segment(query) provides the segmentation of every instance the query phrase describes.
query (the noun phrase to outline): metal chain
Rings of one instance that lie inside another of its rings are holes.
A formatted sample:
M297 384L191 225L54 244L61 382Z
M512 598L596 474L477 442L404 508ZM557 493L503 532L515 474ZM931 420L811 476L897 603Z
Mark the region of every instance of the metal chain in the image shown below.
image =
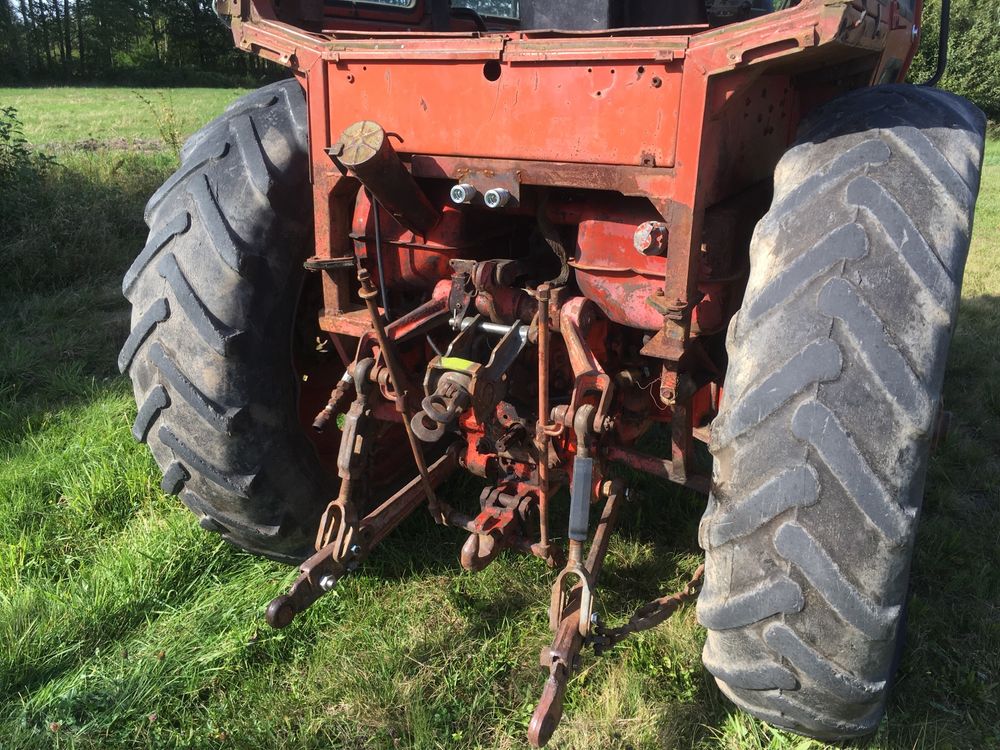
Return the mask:
M701 564L682 591L656 599L640 607L625 624L614 628L605 628L599 622L595 623L589 642L597 654L614 647L619 642L629 635L656 627L667 619L683 604L696 596L702 586L704 573L704 564Z

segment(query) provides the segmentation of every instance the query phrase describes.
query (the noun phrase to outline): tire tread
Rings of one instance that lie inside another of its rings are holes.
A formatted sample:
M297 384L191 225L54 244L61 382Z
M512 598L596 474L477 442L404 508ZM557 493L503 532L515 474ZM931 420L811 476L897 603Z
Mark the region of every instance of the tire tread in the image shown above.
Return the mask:
M706 550L706 580L698 605L698 620L709 629L703 661L727 697L763 720L824 740L841 740L873 731L884 712L928 452L929 433L938 404L949 335L953 327L983 155L985 118L965 100L941 92L894 85L850 93L814 112L775 171L775 202L754 233L750 276L742 310L733 321L727 341L730 363L721 411L713 424L711 449L716 462L714 487L699 537Z

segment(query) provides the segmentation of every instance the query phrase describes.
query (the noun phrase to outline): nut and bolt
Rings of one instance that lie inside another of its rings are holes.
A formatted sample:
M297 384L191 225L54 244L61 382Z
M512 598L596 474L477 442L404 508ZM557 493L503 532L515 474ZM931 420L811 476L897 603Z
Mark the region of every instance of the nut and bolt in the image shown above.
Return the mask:
M322 576L319 582L319 586L324 592L328 592L334 588L337 582L337 578L330 574Z
M362 552L362 548L359 544L355 543L348 548L348 553L351 557L347 561L345 566L347 570L352 572L358 568L360 564L360 560L358 558Z
M633 243L636 250L644 255L651 256L660 256L666 251L667 243L667 226L664 222L648 221L639 225L634 235Z
M475 187L466 183L460 183L453 186L450 190L450 198L453 203L458 204L467 204L476 196L477 192Z
M509 202L511 195L509 191L503 188L494 188L486 192L483 197L485 205L489 208L494 209L503 207Z

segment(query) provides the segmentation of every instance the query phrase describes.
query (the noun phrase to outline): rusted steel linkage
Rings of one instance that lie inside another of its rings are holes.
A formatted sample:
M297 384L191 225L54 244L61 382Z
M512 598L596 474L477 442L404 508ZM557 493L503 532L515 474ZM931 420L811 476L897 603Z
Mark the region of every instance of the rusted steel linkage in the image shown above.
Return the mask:
M360 286L359 295L365 301L371 320L373 329L395 393L395 407L402 417L403 424L411 449L428 501L430 512L436 523L473 530L473 522L468 516L453 509L437 497L434 486L430 480L422 446L411 425L414 414L407 395L408 380L402 369L395 347L395 342L389 337L378 309L376 299L378 295L367 269L359 268L358 275Z
M362 267L358 272L358 279L361 286L359 294L366 304L381 352L381 356L387 367L394 392L396 408L403 417L403 423L418 471L421 480L433 514L437 516L436 512L439 506L434 487L430 481L422 447L409 425L413 415L407 400L407 380L398 361L393 343L387 335L376 301L378 294L371 281L370 274Z
M605 628L598 619L594 624L592 633L587 643L594 648L595 654L599 655L614 646L629 635L654 628L670 617L685 603L696 597L702 586L704 573L704 563L697 569L682 591L656 599L639 608L625 624L614 628Z
M549 397L550 353L550 324L549 305L551 297L551 286L544 282L536 288L537 310L538 395L538 411L535 441L538 457L538 485L539 547L543 556L549 556L549 534L548 529L550 488L549 467L550 440L547 430L550 414Z
M518 495L504 492L502 487L485 488L481 496L482 511L472 520L472 531L462 548L460 560L463 568L471 572L478 572L494 561L503 550L510 549L538 557L551 567L564 564L565 560L561 547L533 543L529 537L527 520L537 508L537 499L531 494Z
M549 673L539 702L529 724L528 739L533 747L539 748L547 743L562 717L565 692L568 681L578 662L579 653L584 641L581 624L581 610L585 586L595 587L606 555L612 531L617 521L624 495L617 486L612 486L606 500L602 514L585 562L587 581L581 581L570 591L562 608L561 615L555 627L555 636L551 645L543 649L540 656L541 666L548 667Z
M608 461L621 464L642 472L682 485L705 495L709 493L711 480L710 476L703 474L690 473L681 478L674 473L672 459L666 459L639 452L629 447L613 445L606 449L605 456Z
M629 635L655 627L667 619L685 603L696 596L702 584L704 565L700 565L683 591L656 599L639 608L625 624L614 628L605 628L593 608L593 596L625 493L619 482L603 483L607 497L600 521L589 550L585 564L574 569L572 565L563 572L577 572L579 580L566 596L562 595L558 583L554 586L550 622L555 634L553 642L540 653L540 664L550 670L540 700L529 724L528 738L532 747L541 748L548 742L561 720L566 688L573 671L578 667L580 650L585 645L591 645L597 655L611 648Z
M340 578L357 567L377 544L381 541L420 505L427 498L421 476L415 478L359 521L355 544L345 552L340 550L337 542L329 543L300 565L301 574L292 585L288 593L274 599L267 608L266 621L274 628L287 627L298 613L302 612L333 587ZM433 486L438 486L458 467L457 450L451 449L428 468L428 479Z
M349 372L345 372L344 376L340 379L331 394L327 404L315 417L311 427L318 432L323 432L331 418L341 411L350 397L354 387L354 381Z

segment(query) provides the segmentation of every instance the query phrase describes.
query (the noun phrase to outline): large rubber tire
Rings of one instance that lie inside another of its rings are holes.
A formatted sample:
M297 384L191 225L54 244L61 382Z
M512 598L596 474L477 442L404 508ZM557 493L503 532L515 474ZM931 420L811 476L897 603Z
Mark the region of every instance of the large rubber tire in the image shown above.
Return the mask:
M119 357L119 368L131 376L139 410L132 431L137 440L147 442L163 473L162 490L177 495L200 519L201 525L248 551L288 562L298 562L310 552L318 517L333 492L296 415L297 384L292 362L293 323L304 274L302 263L310 248L311 220L305 99L295 79L269 85L241 98L184 144L180 169L149 199L144 216L150 229L148 242L124 277L123 292L132 304L132 329Z
M871 733L884 714L929 451L968 247L983 155L985 118L966 100L937 90L892 85L851 93L821 108L804 125L799 139L777 165L773 206L758 226L751 246L751 273L743 307L729 329L729 366L721 411L713 426L714 484L699 536L706 553L706 582L697 607L699 621L709 630L702 660L724 693L739 706L767 722L828 741Z

